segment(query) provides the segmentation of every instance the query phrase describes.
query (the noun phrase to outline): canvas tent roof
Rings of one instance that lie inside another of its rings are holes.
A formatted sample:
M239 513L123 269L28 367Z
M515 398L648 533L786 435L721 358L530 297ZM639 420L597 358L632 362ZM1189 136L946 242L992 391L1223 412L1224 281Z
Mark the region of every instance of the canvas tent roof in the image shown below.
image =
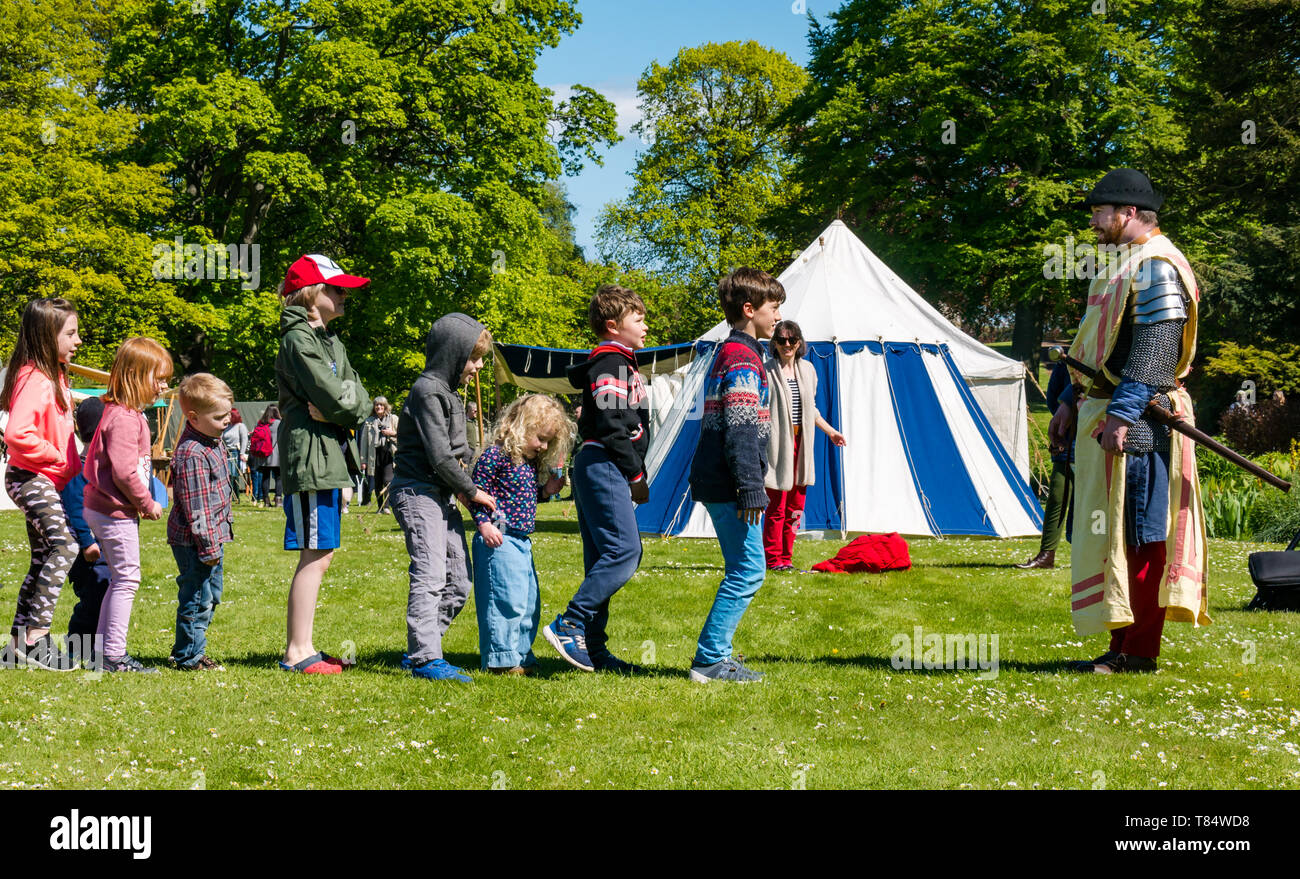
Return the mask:
M1027 482L1028 458L1023 368L958 330L878 259L842 222L836 221L779 277L788 294L781 315L798 322L810 347L807 358L818 376L817 408L830 423L847 433L849 446L838 450L816 429L806 436L815 443L816 482L809 488L803 521L804 529L937 535L1025 536L1041 530L1042 512ZM678 392L658 418L647 460L651 500L637 508L637 519L643 532L705 537L713 532L707 513L690 498L688 474L700 428L703 386L715 349L731 330L724 321L699 339L696 359L682 374Z

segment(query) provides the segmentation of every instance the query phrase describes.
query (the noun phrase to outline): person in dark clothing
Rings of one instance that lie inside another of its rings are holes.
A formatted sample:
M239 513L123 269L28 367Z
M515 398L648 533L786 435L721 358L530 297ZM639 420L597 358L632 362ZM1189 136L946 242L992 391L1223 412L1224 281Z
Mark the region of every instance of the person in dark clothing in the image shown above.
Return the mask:
M583 391L578 423L580 447L573 461L573 488L583 545L584 579L565 610L543 629L544 638L573 666L584 671L608 671L629 675L643 670L614 656L607 648L607 630L611 597L633 576L643 556L634 505L649 500L644 460L649 444L648 395L638 371L635 352L644 346L646 331L644 303L634 291L617 285L602 285L589 304L589 322L600 341L587 360L568 369L570 385Z
M458 497L467 507L475 503L491 513L496 509L495 499L475 485L468 467L469 458L464 409L456 389L476 375L491 347L491 335L481 323L461 313L451 313L435 321L426 339L426 366L409 391L397 429L395 476L389 491L394 515L403 531L410 560L409 570L410 586L407 615L408 649L404 663L418 679L467 683L473 680L443 657L442 642L445 633L468 599L472 584L463 519L454 501Z
M1044 521L1039 553L1015 567L1023 569L1049 569L1054 567L1055 551L1070 516L1073 485L1073 437L1067 443L1050 445L1052 468L1048 499L1044 513ZM1060 405L1060 396L1070 385L1069 369L1062 360L1053 369L1046 392L1047 402L1050 412L1054 415Z
M81 549L69 573L69 579L77 599L68 624L71 650L89 646L98 628L100 608L109 585L109 569L83 515L83 495L86 483L84 475L78 473L60 493L68 519ZM77 406L74 416L77 435L84 446L88 446L97 428L105 407L101 398L89 397ZM82 658L89 662L94 658L88 651ZM72 636L83 641L80 645Z

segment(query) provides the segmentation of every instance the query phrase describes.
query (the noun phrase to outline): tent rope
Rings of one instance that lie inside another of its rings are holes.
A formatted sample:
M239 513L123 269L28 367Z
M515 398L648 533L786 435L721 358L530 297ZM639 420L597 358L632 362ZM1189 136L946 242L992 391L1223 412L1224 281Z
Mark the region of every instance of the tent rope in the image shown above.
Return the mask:
M1026 404L1026 416L1031 430L1036 434L1040 441L1034 444L1034 455L1033 470L1041 471L1043 463L1043 448L1050 448L1050 440L1037 425L1029 411L1029 407ZM1046 394L1029 368L1024 366L1025 374L1045 400Z

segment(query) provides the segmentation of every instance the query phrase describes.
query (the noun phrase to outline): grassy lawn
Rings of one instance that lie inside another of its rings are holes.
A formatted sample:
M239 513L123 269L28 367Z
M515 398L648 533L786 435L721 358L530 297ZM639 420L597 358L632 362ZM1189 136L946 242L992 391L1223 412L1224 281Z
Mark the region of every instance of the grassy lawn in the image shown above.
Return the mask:
M801 574L769 577L742 624L736 646L768 680L752 686L693 686L684 674L721 570L716 543L647 538L641 571L614 603L611 646L620 656L653 664L654 675L632 680L571 672L538 637L542 674L534 679L495 678L475 672L472 686L416 681L396 667L405 643L406 556L393 518L353 514L322 595L315 644L338 655L354 646L360 666L340 677L291 676L278 671L287 583L295 559L278 548L283 523L278 511L240 509L227 559L226 596L210 633L210 652L226 664L225 672L93 676L21 670L0 671L0 785L7 787L139 788L366 787L698 787L1171 788L1300 786L1300 715L1296 695L1298 617L1239 611L1253 593L1244 566L1250 545L1215 540L1212 546L1212 627L1168 626L1158 675L1109 678L1058 674L1060 661L1103 652L1100 637L1084 643L1069 629L1067 574L1007 569L1036 549L1036 541L916 540L912 571L884 576ZM163 664L172 643L175 604L174 569L162 522L143 524L144 574L128 643L146 663ZM1000 666L996 678L982 681L975 670L895 671L892 639L923 631L998 635ZM546 621L566 602L580 574L580 547L571 503L545 504L535 545ZM0 514L0 592L8 612L28 556L22 521L14 512ZM472 601L445 642L451 661L478 669L477 634ZM799 541L795 562L804 568L833 553L839 544ZM55 624L64 626L74 598L68 589Z

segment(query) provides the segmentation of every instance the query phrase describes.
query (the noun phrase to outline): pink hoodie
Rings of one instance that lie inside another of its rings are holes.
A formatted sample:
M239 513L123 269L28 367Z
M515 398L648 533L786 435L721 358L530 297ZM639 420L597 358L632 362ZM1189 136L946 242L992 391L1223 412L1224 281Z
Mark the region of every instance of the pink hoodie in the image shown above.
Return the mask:
M152 470L149 427L142 412L113 403L107 403L95 435L86 451L84 500L86 507L112 518L136 518L152 509L154 502L150 489Z
M56 402L55 385L31 362L18 368L9 416L4 435L11 466L48 477L59 491L81 471L81 461L75 444L73 411L66 377L60 376L58 389L67 404L66 411L60 411Z

